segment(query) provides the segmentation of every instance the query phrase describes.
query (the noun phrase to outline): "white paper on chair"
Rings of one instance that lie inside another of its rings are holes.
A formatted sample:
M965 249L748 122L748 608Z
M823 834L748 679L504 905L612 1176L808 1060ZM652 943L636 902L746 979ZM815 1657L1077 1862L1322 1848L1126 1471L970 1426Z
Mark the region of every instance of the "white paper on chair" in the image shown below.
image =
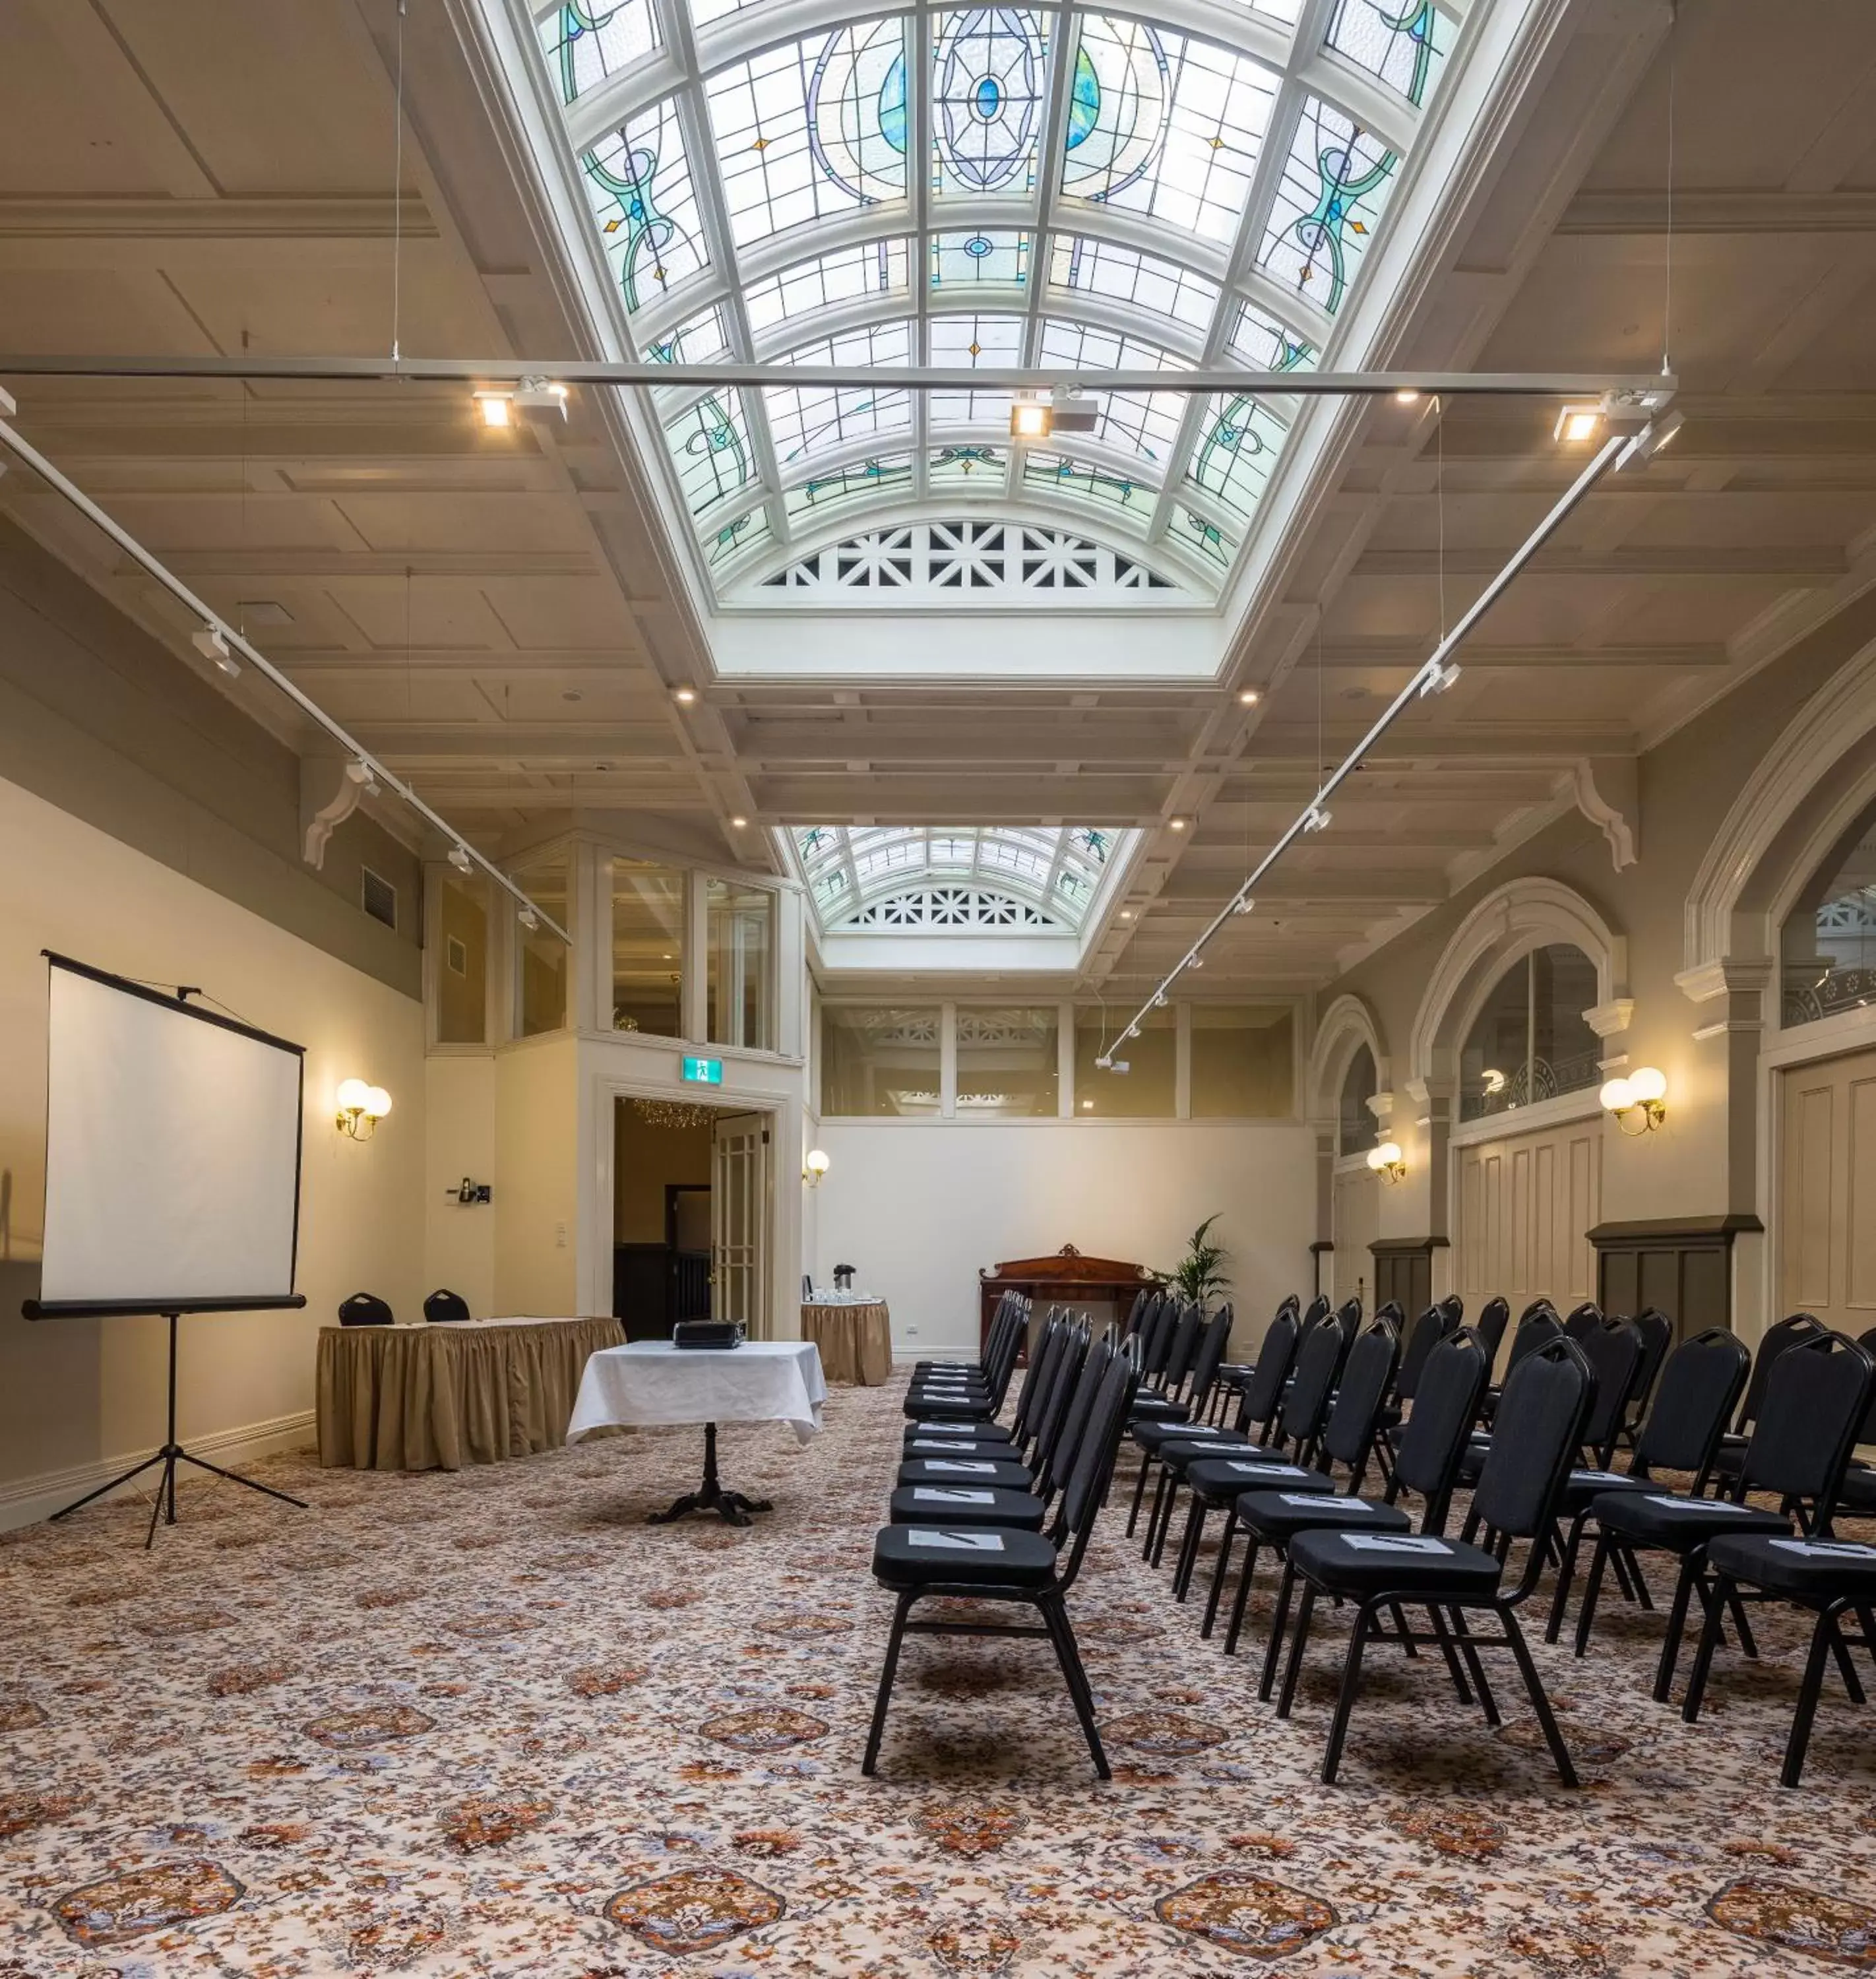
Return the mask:
M961 1436L969 1436L976 1433L976 1426L970 1424L942 1421L918 1423L915 1427L921 1434L934 1434Z
M1234 1461L1228 1464L1228 1467L1235 1473L1248 1476L1271 1477L1295 1477L1308 1476L1309 1473L1301 1467L1293 1465L1260 1464Z
M934 1471L982 1476L995 1474L996 1467L993 1463L939 1460L931 1460L926 1468Z
M1450 1554L1453 1550L1448 1543L1430 1536L1344 1534L1344 1543L1352 1550L1367 1552L1442 1555Z
M1673 1512L1696 1512L1702 1515L1714 1510L1725 1515L1742 1515L1752 1512L1754 1508L1720 1500L1689 1500L1666 1494L1647 1494L1646 1500Z
M1573 1469L1569 1474L1569 1481L1573 1483L1606 1483L1620 1484L1629 1481L1626 1474L1597 1469Z
M913 1528L907 1534L908 1543L915 1547L936 1550L999 1552L1006 1549L1002 1535L993 1533L950 1533L934 1529Z
M1770 1542L1774 1547L1801 1556L1867 1560L1876 1559L1876 1546L1856 1542L1827 1542L1807 1540L1775 1539Z
M995 1502L995 1493L991 1490L961 1487L918 1487L914 1488L913 1497L916 1502L993 1505Z
M1379 1508L1358 1500L1344 1500L1325 1493L1279 1493L1281 1502L1300 1508L1331 1507L1338 1516L1344 1511L1358 1515L1371 1514Z

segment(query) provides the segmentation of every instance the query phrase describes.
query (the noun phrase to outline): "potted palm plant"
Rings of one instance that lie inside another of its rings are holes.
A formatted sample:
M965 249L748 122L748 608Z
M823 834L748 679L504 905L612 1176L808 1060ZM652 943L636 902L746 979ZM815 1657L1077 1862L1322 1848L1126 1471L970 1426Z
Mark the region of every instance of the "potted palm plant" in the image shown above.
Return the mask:
M1189 1240L1187 1255L1171 1271L1160 1275L1178 1288L1185 1298L1207 1311L1217 1295L1229 1290L1231 1281L1221 1268L1228 1255L1222 1247L1210 1241L1209 1231L1218 1218L1216 1212L1198 1225Z

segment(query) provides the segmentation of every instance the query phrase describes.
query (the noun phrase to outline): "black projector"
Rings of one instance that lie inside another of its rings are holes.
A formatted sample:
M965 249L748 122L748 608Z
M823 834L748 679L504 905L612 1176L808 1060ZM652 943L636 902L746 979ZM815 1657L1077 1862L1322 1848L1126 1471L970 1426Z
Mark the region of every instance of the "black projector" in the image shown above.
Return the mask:
M672 1336L674 1346L681 1349L731 1349L741 1346L745 1339L745 1329L742 1322L701 1319L678 1321L674 1324Z

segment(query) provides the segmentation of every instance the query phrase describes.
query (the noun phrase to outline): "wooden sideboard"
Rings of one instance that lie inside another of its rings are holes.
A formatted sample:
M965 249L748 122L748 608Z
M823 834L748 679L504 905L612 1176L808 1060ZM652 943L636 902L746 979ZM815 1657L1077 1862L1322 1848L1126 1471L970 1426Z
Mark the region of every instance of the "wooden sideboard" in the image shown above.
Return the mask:
M1082 1305L1093 1302L1112 1303L1122 1318L1138 1291L1160 1281L1151 1268L1136 1263L1087 1256L1069 1244L1055 1254L1004 1261L980 1272L980 1350L986 1338L999 1299L1006 1291L1017 1291L1028 1296L1038 1308L1052 1303Z

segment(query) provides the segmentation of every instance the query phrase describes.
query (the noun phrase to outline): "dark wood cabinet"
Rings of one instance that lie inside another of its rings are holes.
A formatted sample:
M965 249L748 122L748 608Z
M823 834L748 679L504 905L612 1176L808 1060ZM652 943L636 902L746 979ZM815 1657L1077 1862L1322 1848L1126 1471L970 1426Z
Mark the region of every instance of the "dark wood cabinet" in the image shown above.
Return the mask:
M1026 1294L1039 1309L1052 1303L1082 1306L1105 1304L1115 1308L1114 1317L1123 1318L1139 1291L1159 1282L1155 1272L1142 1264L1086 1256L1070 1244L1053 1254L1002 1262L980 1272L980 1348L986 1339L998 1301L1005 1291L1013 1290Z

